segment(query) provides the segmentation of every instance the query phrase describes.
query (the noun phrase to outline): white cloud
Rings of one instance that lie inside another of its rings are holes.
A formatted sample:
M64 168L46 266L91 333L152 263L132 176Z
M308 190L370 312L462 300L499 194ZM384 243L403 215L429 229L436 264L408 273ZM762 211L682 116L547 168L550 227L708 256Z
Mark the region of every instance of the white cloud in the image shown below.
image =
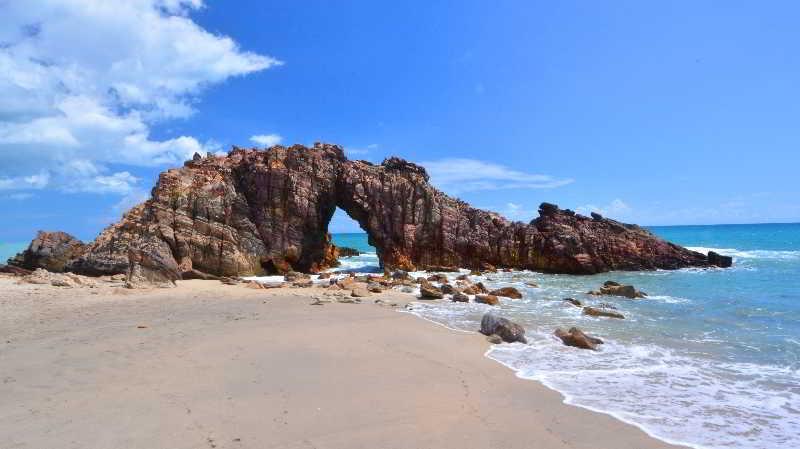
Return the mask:
M178 163L207 148L192 135L155 140L150 133L151 125L166 120L191 116L198 95L210 85L282 64L277 59L242 50L230 37L209 33L190 19L190 13L204 6L201 0L49 0L36 2L0 2L0 93L0 190L51 187L72 191L128 193L137 180L128 172L109 173L108 165L153 166Z
M283 138L277 134L262 134L260 135L254 135L250 137L250 141L265 147L271 147L280 144Z
M499 164L471 159L451 158L434 161L422 162L421 165L425 167L429 174L433 183L443 190L453 193L481 190L522 189L545 189L559 187L572 183L573 179L565 178L557 178L547 175L525 173Z
M608 204L604 206L600 206L589 204L575 208L578 213L589 216L593 211L609 218L623 218L629 216L632 211L632 208L619 198L613 200Z

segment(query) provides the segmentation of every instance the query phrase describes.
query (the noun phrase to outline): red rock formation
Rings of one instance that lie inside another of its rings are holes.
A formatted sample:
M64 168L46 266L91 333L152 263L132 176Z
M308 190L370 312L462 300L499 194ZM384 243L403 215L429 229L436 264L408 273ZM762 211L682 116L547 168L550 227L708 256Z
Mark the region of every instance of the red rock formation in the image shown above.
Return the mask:
M710 265L706 256L661 240L642 228L595 216L591 219L543 202L539 217L528 224L509 221L495 213L477 209L432 187L424 168L397 158L388 158L380 165L346 159L340 146L316 143L313 148L276 146L266 150L234 148L227 156L195 157L183 167L162 172L149 200L127 213L122 221L106 229L82 255L69 263L67 269L86 274L164 271L194 277L205 275L228 276L290 271L317 272L335 264L337 253L326 230L337 206L343 209L363 227L386 269L514 267L549 272L586 274L612 270L666 269ZM133 266L143 260L149 261L146 271Z

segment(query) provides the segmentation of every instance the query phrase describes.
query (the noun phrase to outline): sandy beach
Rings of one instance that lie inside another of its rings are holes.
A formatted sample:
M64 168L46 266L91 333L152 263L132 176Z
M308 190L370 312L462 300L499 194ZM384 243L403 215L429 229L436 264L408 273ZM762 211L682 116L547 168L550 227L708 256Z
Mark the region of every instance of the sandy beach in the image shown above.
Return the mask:
M175 289L128 290L110 283L93 289L17 284L12 276L0 278L0 448L39 448L514 448L657 448L670 447L611 417L563 404L561 396L537 383L516 378L510 370L482 356L489 346L483 335L452 331L399 311L415 297L391 291L367 298L360 304L336 303L309 305L323 288L256 290L209 281L181 281ZM375 304L375 298L397 306Z

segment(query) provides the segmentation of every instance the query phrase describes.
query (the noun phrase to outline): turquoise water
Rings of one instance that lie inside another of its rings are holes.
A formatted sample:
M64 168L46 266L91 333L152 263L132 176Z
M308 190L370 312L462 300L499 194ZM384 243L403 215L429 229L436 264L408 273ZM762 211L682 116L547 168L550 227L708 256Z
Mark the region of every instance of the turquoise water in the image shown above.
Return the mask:
M490 274L480 278L490 286L514 285L524 293L522 301L504 301L497 312L526 326L530 344L496 345L486 355L514 370L519 377L538 380L562 393L568 403L614 415L663 440L710 448L798 448L800 439L800 224L736 225L654 227L650 230L669 240L702 252L712 250L734 257L733 269L687 269L674 271L616 272L590 276L552 275L528 272ZM419 302L413 313L456 329L475 330L489 305L453 303L446 301ZM551 333L557 327L577 326L606 340L600 351L592 352L563 346ZM585 294L609 279L632 284L650 295L647 299L637 301L611 297L596 298ZM583 316L581 310L560 300L572 296L589 305L609 303L626 316L625 321ZM369 256L361 256L359 261L344 260L356 268L371 269ZM528 281L536 281L541 288L526 287ZM378 263L373 254L372 267ZM350 242L359 238L351 234Z
M337 246L354 248L364 253L375 253L375 248L369 245L366 233L338 233L336 234L332 234L333 243Z
M7 260L26 248L28 247L28 243L16 242L11 243L5 242L0 242L0 264L6 264Z

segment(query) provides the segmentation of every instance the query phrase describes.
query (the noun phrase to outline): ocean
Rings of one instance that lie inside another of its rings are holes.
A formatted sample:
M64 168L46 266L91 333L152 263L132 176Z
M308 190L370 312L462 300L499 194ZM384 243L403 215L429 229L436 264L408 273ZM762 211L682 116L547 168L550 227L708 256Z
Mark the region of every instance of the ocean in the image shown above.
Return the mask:
M589 276L551 275L531 272L495 273L478 278L491 287L514 286L524 293L523 300L504 300L496 312L525 326L530 344L494 345L485 355L510 368L520 377L537 380L563 394L567 403L608 414L640 427L655 438L700 448L800 448L800 224L759 224L747 225L679 226L649 228L661 237L704 253L710 249L735 258L731 269L685 269L673 271L615 272ZM476 331L488 305L442 301L417 301L411 313L457 330ZM360 256L342 259L340 270L379 271L375 251L367 243L365 234L334 235L334 243L370 251ZM596 353L564 346L552 335L555 328L576 326L606 341ZM650 295L642 300L585 295L608 279L631 284ZM567 296L588 304L609 303L625 316L624 320L583 316L580 309L561 300ZM538 282L540 289L525 286L528 281Z

